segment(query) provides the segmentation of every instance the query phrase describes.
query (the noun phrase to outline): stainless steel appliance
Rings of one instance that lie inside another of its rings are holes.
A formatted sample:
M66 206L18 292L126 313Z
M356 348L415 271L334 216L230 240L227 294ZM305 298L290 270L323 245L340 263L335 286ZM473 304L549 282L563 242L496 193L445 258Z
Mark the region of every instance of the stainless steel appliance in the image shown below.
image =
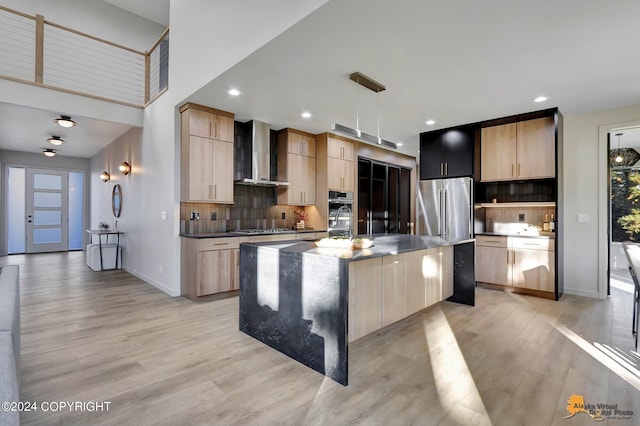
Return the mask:
M423 235L441 236L443 238L470 238L472 234L473 206L473 180L469 178L453 178L449 179L421 180L418 186L418 234Z
M347 192L329 191L328 206L329 206L328 225L328 230L329 236L351 236L353 214L352 210L353 202L353 192Z

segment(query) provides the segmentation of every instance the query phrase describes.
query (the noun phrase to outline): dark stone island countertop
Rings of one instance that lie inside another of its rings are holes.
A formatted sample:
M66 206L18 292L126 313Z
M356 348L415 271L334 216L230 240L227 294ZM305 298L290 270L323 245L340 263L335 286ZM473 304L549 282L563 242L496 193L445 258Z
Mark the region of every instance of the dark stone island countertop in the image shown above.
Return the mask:
M233 231L212 233L180 233L178 236L188 238L216 238L239 237L243 237L265 235L293 235L307 233L323 232L327 232L327 230L318 229L320 230L304 229L306 230L293 230L286 232L283 231L270 233L263 233L247 234Z
M386 256L433 248L455 245L475 241L468 238L460 239L444 239L440 237L398 234L391 235L387 234L373 234L375 235L361 236L358 237L373 239L373 244L370 248L362 249L328 248L317 247L313 242L309 241L283 242L263 242L243 243L246 244L257 245L261 247L269 247L281 251L293 253L300 253L304 254L335 257L349 261L353 261L371 258Z

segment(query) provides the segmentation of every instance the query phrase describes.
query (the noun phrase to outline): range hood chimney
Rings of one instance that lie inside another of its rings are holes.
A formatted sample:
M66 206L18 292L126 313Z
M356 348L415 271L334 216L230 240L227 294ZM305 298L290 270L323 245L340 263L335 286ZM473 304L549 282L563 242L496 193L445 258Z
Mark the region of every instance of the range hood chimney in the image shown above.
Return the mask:
M259 121L254 120L244 123L240 123L236 122L236 145L235 149L236 167L236 178L235 183L247 185L274 186L288 186L290 182L283 182L272 179L271 152L271 132L270 125Z

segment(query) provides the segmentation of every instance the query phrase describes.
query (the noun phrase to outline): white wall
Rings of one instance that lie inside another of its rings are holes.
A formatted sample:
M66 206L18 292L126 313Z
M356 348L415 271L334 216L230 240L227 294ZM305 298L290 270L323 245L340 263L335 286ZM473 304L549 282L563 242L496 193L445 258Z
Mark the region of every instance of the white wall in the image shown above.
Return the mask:
M564 200L564 228L561 232L565 240L564 263L564 281L565 293L602 298L606 297L607 239L607 213L610 200L606 189L608 160L606 140L608 130L632 126L640 124L640 105L631 107L575 116L564 116L564 182L563 186ZM590 218L590 223L577 223L577 213L587 213Z

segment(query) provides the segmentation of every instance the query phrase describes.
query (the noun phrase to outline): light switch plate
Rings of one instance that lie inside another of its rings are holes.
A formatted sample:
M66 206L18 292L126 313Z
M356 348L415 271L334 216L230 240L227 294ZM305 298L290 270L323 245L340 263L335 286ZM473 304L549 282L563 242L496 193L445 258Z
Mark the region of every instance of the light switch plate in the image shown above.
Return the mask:
M580 223L588 223L590 222L590 218L589 214L585 214L583 213L581 214L577 214L577 222Z
M161 214L161 218L164 222L165 221L169 218L168 217L167 211L162 211Z

